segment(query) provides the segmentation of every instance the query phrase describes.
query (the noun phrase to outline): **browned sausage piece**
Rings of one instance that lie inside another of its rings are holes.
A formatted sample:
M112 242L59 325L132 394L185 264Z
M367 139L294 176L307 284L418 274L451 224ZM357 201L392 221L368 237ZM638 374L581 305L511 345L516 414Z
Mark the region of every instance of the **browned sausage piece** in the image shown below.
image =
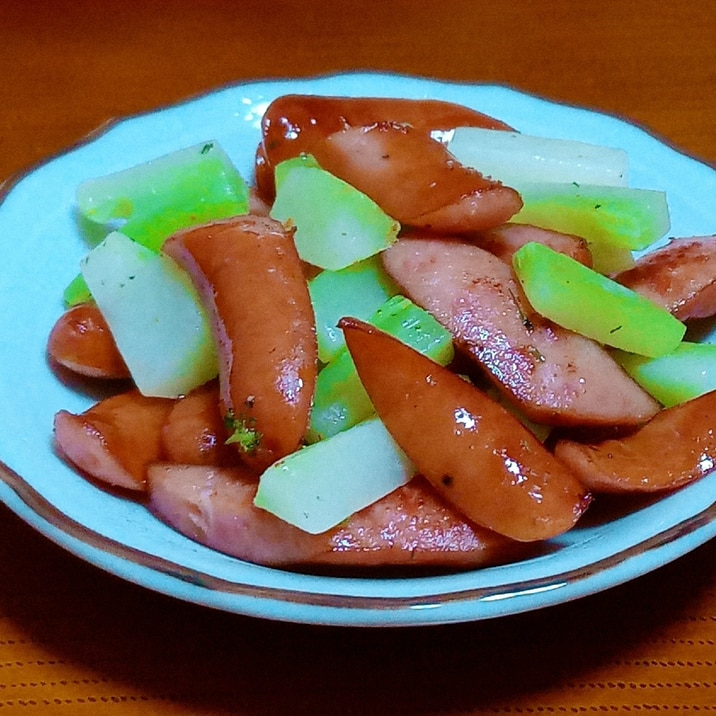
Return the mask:
M485 177L474 169L461 165L443 145L409 126L390 123L381 123L367 127L349 128L331 135L314 145L312 152L321 166L369 196L390 216L405 225L428 229L440 233L467 233L490 228L505 222L518 212L522 205L521 197L515 190Z
M526 243L535 242L545 245L557 252L562 253L587 266L592 267L592 257L587 243L583 238L526 224L512 223L508 222L489 230L481 232L474 237L475 243L504 261L511 264L513 254Z
M318 535L307 533L254 506L253 499L257 489L255 477L243 467L226 468L157 464L149 470L150 509L184 535L214 549L248 561L268 566L313 567L320 565L332 565L337 567L422 566L473 568L511 561L527 555L526 546L469 523L443 502L420 477L348 519L338 527Z
M256 172L257 185L264 198L270 201L274 193L273 169L280 161L311 152L314 144L328 135L348 127L370 126L379 122L392 122L407 124L427 136L436 131L444 131L463 126L470 126L504 130L510 130L509 126L498 120L458 104L437 100L417 100L398 98L376 98L326 97L311 95L284 95L271 102L262 119L262 140L257 153Z
M659 405L621 369L602 347L593 341L555 325L535 313L526 300L510 266L485 250L462 242L412 238L397 242L383 254L385 268L411 299L432 313L452 334L458 347L476 361L496 385L535 422L551 425L585 426L640 425L658 411Z
M716 235L690 238L673 239L665 246L638 259L634 267L615 276L618 282L640 293L668 310L680 320L709 317L716 314Z
M219 466L236 464L239 460L236 450L226 443L229 434L223 420L220 408L220 395L217 381L211 381L177 400L172 408L162 429L162 438L163 452L167 461L175 463Z
M419 471L447 501L471 520L508 537L523 541L545 540L570 529L589 504L588 492L514 416L485 393L395 338L358 319L344 318L339 321L361 380L385 426Z
M568 440L559 441L555 447L555 454L588 488L598 492L624 493L629 492L656 492L678 488L711 472L716 465L716 390L684 403L664 410L636 432L622 439L613 439L589 445Z
M56 413L54 426L56 444L60 452L77 467L95 479L113 486L138 491L146 491L146 473L148 465L163 457L161 434L162 428L174 404L174 400L142 396L136 389L116 395L99 402L80 415L76 415L63 410Z
M129 371L118 350L108 325L95 303L82 303L70 308L62 314L53 327L48 340L48 353L53 361L81 375L97 378L116 379L124 379L129 377Z
M303 270L291 234L279 223L264 216L243 216L183 231L169 238L163 250L187 269L202 297L213 323L219 353L219 377L224 416L237 430L237 446L244 461L259 472L276 460L298 449L306 432L317 372L317 349L313 311Z

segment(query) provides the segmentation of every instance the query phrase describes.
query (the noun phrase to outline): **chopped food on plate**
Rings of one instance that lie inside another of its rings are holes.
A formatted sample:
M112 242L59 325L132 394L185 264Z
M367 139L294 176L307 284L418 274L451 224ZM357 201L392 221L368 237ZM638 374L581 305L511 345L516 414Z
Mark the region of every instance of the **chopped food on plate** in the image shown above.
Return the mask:
M307 570L406 568L469 569L529 559L558 535L575 528L605 493L669 493L713 471L716 459L713 418L716 383L715 347L692 339L689 326L716 314L716 239L711 236L671 238L666 193L628 185L628 156L624 149L532 136L474 109L442 101L285 95L266 108L251 177L241 177L224 149L213 139L84 183L77 189L78 212L104 238L88 252L63 294L67 306L48 338L48 356L60 368L117 389L79 415L62 409L55 417L54 436L59 453L89 480L144 504L158 518L195 541L244 560L272 567ZM673 434L678 435L664 460L659 447Z

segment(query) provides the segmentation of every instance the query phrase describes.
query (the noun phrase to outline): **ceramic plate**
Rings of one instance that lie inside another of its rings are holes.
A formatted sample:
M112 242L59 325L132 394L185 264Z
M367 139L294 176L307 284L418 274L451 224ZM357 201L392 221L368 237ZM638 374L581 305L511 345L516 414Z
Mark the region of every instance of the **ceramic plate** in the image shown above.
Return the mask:
M229 87L177 106L121 121L21 178L6 190L0 209L0 283L3 309L0 316L0 461L0 499L24 520L72 553L122 578L184 600L235 613L295 622L368 626L413 625L485 619L537 609L594 593L642 575L702 544L716 534L716 473L664 499L585 522L555 542L544 555L512 565L452 575L398 579L366 579L300 575L245 563L197 545L155 519L143 506L102 491L73 472L52 451L53 414L61 408L80 413L97 398L64 385L49 368L45 356L46 337L62 309L61 294L86 250L75 224L74 191L81 180L115 171L205 140L218 140L245 176L250 178L261 116L270 99L287 92L300 93L438 98L462 103L498 117L524 132L575 139L625 148L630 156L632 186L666 190L671 209L673 236L716 232L716 216L710 212L716 190L716 171L671 149L633 125L608 116L552 103L499 86L450 84L392 75L352 74L314 79L255 83Z

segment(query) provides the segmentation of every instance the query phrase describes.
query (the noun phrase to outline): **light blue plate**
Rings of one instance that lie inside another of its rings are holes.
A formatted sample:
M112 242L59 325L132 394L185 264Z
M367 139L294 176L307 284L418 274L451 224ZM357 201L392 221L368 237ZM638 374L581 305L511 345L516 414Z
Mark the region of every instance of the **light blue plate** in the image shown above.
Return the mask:
M178 106L120 122L40 167L10 186L0 207L0 286L2 301L0 316L0 478L0 498L13 511L46 536L87 561L125 579L184 600L235 613L306 623L377 626L433 624L493 618L565 602L631 580L693 549L716 535L716 473L670 496L602 521L588 520L556 542L545 555L513 565L453 575L408 579L356 579L299 575L244 563L193 543L158 521L142 506L102 491L73 472L53 453L51 429L56 410L84 411L95 399L63 385L46 364L45 347L49 332L62 309L61 294L86 250L74 223L74 191L81 180L115 171L204 140L217 139L248 178L251 174L261 115L270 100L283 93L300 93L437 98L459 102L500 118L521 131L622 147L629 151L632 186L667 190L672 213L673 235L713 234L716 224L711 207L716 191L716 171L671 149L634 126L611 117L552 103L499 86L449 84L393 75L353 74L315 79L259 83L230 87Z

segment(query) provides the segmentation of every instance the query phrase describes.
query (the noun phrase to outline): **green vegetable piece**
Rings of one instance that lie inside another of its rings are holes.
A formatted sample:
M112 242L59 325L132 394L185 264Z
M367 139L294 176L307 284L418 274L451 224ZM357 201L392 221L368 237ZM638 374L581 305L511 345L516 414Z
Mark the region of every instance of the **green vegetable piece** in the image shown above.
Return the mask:
M578 235L597 247L594 251L598 253L600 243L630 251L643 250L664 236L670 229L670 219L665 192L623 187L590 186L572 183L568 184L544 184L526 185L520 188L524 206L511 221L535 225L544 228Z
M352 358L347 348L343 347L333 360L320 371L317 380L309 430L307 436L308 442L316 442L341 432L374 414L374 408L359 378ZM397 295L390 299L370 317L369 322L386 332L391 334L442 365L450 364L454 356L454 349L450 333L440 325L432 315L403 296Z
M696 343L684 341L671 353L655 358L649 358L630 353L615 351L614 356L626 371L648 392L667 408L682 403L716 389L716 344Z
M249 209L248 187L218 143L211 141L171 153L140 165L108 175L83 182L77 189L77 199L82 221L92 234L97 234L96 228L99 224L106 229L105 233L120 227L124 235L157 252L165 240L176 231L210 221L248 213ZM64 299L69 306L92 298L83 277L78 276L65 288Z
M352 358L345 348L334 360L320 371L317 378L309 427L306 437L307 443L314 443L335 435L369 417L376 412L359 378Z
M92 296L90 291L83 276L79 274L67 286L63 294L63 299L66 305L70 307L90 301Z
M371 418L327 440L306 447L276 462L261 475L254 504L309 533L318 534L335 527L356 512L375 502L409 481L416 471L404 452L399 448L378 418Z
M389 298L398 293L398 287L383 268L378 256L369 258L338 271L323 271L308 283L315 315L319 358L324 363L330 362L345 344L343 333L337 326L339 319L347 315L366 320Z
M170 235L182 229L210 221L248 213L249 209L248 187L218 143L209 141L161 157L140 165L106 176L85 181L77 189L77 199L80 211L86 219L115 228L144 246L156 251Z
M82 264L83 275L139 390L145 395L172 398L185 394L217 375L218 361L209 321L189 276L170 258L147 248L118 232L113 232L87 255Z
M336 271L374 255L387 248L396 240L400 224L391 218L370 198L350 185L321 168L311 156L303 156L287 160L276 167L277 195L271 211L272 217L287 226L295 227L295 241L298 252L304 261L321 268Z
M513 256L513 266L528 299L537 312L558 324L609 346L655 358L673 351L683 338L686 327L667 311L640 295L570 258L536 242L530 242L519 249Z
M577 141L533 136L526 134L473 127L460 127L455 129L449 141L448 150L463 164L474 167L484 174L518 190L525 184L562 183L578 182L583 184L613 186L627 186L628 156L624 150Z

